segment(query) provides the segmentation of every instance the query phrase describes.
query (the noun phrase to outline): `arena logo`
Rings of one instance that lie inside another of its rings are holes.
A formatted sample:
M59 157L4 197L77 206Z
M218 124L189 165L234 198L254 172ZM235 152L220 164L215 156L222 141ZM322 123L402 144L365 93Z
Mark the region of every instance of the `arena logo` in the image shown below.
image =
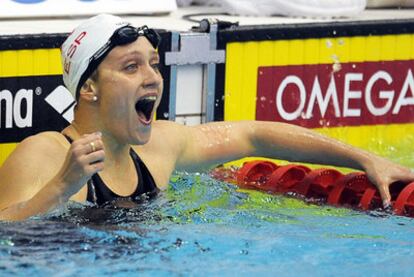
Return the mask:
M63 85L61 75L48 75L46 76L35 76L13 77L0 78L0 143L13 143L22 141L25 138L43 131L59 131L66 127L73 119L73 109L75 102L71 94Z
M0 92L0 129L23 128L29 128L33 126L33 120L34 94L39 95L43 92L41 87L37 87L35 90L31 89L20 89L14 94L9 90L5 89ZM44 100L69 123L73 120L73 109L75 102L70 92L63 86L58 86L50 93L48 95Z
M56 87L45 99L46 102L65 119L69 123L73 120L74 116L74 110L73 110L76 103L71 93L62 85Z
M349 64L344 64L339 72L332 72L332 67L328 65L314 65L283 67L264 67L259 69L257 110L256 119L265 120L289 122L309 127L381 124L414 122L414 79L413 75L414 65L413 61Z
M21 89L13 96L12 92L6 89L0 91L0 128L15 128L13 127L21 128L32 127L33 119L33 89ZM4 118L1 116L4 115Z

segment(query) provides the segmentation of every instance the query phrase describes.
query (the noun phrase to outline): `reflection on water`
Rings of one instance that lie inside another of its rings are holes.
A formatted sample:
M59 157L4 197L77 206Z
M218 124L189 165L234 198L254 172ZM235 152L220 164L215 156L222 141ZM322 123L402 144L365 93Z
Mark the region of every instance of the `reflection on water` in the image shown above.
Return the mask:
M171 180L171 187L155 199L143 201L141 205L131 208L115 208L111 206L101 208L73 203L61 208L49 215L21 222L0 224L0 275L41 276L53 274L58 276L89 275L124 275L128 274L177 276L188 275L270 275L308 275L311 269L314 275L331 276L333 271L337 275L358 276L399 275L408 276L413 274L414 238L413 219L386 215L380 212L374 212L370 215L351 210L311 205L299 200L252 191L238 190L235 186L213 180L206 174L193 174L177 173Z

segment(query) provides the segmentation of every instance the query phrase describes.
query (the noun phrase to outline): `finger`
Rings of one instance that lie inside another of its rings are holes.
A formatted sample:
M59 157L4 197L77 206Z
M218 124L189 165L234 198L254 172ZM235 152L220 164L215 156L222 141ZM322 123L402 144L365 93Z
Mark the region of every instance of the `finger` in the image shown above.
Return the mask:
M103 170L104 168L104 163L103 161L99 161L88 165L86 169L86 174L88 175L92 175L98 172Z
M103 149L103 144L100 133L94 133L77 140L73 142L71 146L75 153L79 155L86 155L92 152L98 151Z
M101 139L102 135L101 132L94 132L96 133L86 134L85 134L80 138L74 141L74 143L84 144L88 143L97 139Z
M408 169L402 174L397 179L404 182L409 182L414 181L414 172L411 170Z
M85 161L86 164L90 164L102 162L105 160L105 152L103 150L99 150L89 154L86 156Z
M91 175L99 171L103 170L105 157L105 154L103 150L101 150L84 156L79 160L81 160L81 164L83 164L84 171L86 175Z
M104 149L103 146L103 142L99 139L95 139L97 140L90 141L90 142L83 145L83 147L85 154L88 154L96 152Z
M391 197L390 195L388 186L383 185L379 185L378 188L381 198L383 202L383 206L384 208L388 208L391 204Z

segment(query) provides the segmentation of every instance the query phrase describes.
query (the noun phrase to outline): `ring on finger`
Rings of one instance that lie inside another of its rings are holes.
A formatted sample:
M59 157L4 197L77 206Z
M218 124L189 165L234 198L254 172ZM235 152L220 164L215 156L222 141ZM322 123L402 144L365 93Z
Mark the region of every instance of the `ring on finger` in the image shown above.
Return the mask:
M90 142L89 144L91 147L91 152L95 152L96 151L96 147L94 142Z

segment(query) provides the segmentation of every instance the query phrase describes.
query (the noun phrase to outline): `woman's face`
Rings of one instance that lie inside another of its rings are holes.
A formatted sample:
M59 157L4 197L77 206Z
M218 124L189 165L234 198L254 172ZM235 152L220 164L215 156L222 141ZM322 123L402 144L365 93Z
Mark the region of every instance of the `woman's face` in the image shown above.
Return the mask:
M155 111L160 102L163 88L163 82L162 77L159 71L159 55L149 42L145 37L139 37L135 42L126 45L115 47L98 67L98 79L96 83L97 95L99 99L99 110L102 121L103 132L108 132L121 142L126 142L130 144L144 144L149 141L151 130L151 126Z

